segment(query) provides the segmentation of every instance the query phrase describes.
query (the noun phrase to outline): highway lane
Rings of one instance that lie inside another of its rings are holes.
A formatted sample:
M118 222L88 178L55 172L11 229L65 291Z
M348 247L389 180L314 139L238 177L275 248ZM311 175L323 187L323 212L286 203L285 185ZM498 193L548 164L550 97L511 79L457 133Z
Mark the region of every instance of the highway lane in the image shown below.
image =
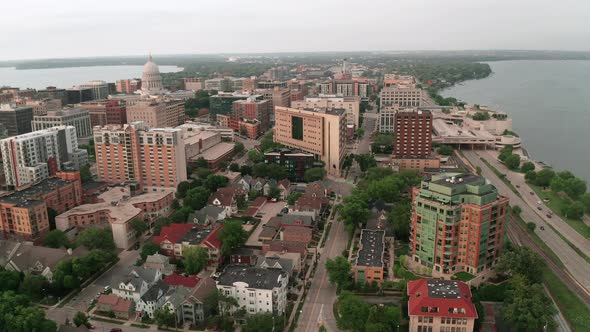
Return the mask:
M546 223L536 212L536 211L527 204L519 197L480 160L480 154L475 151L463 151L464 155L469 162L475 166L479 166L482 170L482 175L492 182L502 195L509 197L511 205L517 205L521 207L522 211L521 216L527 222L532 222L536 224L537 228L537 234L560 259L571 274L587 291L590 290L590 265L577 253L550 227ZM544 226L545 230L541 231L539 226Z

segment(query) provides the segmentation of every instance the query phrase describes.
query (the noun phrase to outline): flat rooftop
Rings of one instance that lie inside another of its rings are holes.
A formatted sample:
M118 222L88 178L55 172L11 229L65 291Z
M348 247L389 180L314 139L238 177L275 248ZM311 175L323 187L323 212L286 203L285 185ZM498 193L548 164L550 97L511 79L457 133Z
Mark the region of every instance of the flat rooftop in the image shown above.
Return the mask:
M281 285L281 277L286 278L287 276L286 272L278 269L267 269L251 267L235 266L230 265L226 267L217 280L218 285L227 286L233 286L234 283L238 282L242 282L247 284L249 288L262 289L266 289L270 290Z
M234 144L226 142L221 142L208 149L204 151L200 154L190 159L196 160L202 156L206 160L216 160L220 158L230 152L234 149Z
M440 280L432 279L427 281L428 296L432 298L447 298L458 299L462 297L459 291L459 287L457 281L449 280Z
M450 174L440 178L434 178L432 183L447 187L453 187L459 185L466 184L485 183L485 180L482 181L483 178L479 176L471 174Z
M356 264L358 266L383 267L384 239L385 231L381 230L373 230L363 229L361 232L361 238L360 240L361 248L358 253Z
M32 198L42 196L47 194L59 188L61 188L71 183L72 181L64 180L60 178L47 178L42 181L23 190L14 192L9 194L5 196L0 197L0 202L13 204L24 207L32 206L43 202Z

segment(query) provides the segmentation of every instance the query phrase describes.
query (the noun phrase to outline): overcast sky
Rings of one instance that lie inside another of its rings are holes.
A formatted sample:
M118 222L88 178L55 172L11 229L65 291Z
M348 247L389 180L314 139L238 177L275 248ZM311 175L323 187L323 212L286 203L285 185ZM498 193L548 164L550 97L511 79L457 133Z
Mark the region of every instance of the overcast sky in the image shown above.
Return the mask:
M2 2L0 24L0 60L39 58L146 54L150 50L156 54L257 52L396 50L518 49L590 50L590 1L586 0L350 0L169 0L165 1L143 0L18 0Z

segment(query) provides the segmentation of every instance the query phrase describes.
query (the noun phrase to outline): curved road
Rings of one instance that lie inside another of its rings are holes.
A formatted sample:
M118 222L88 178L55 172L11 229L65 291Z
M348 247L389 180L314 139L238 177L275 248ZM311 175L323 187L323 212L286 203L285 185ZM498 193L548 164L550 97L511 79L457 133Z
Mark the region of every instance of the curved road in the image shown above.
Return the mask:
M560 259L571 274L587 291L590 290L590 264L570 247L551 227L545 227L544 231L538 231L537 234ZM463 151L464 155L472 165L479 166L482 170L482 175L494 183L496 187L502 195L509 197L511 205L517 205L521 207L522 211L521 215L524 221L536 223L538 229L542 226L546 226L546 222L537 214L536 209L531 208L528 204L519 197L480 160L480 154L475 151ZM487 160L491 158L483 157Z

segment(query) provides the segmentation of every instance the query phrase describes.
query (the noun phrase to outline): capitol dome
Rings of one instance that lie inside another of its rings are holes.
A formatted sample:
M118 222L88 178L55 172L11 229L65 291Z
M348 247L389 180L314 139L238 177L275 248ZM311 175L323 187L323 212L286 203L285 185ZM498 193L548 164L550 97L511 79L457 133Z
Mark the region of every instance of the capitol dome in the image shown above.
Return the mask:
M146 63L143 68L142 81L141 88L143 93L150 95L159 94L163 93L163 87L159 70L158 66L153 60L151 54L150 54Z

